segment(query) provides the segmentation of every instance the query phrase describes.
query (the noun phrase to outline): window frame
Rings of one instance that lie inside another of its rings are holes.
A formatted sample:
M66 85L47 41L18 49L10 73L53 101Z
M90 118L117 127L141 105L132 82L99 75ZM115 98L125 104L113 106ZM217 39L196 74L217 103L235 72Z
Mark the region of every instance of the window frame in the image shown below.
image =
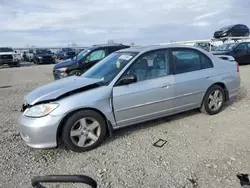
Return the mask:
M248 52L250 52L250 42L248 42L246 43Z
M173 74L175 75L187 73L198 71L206 69L213 68L214 66L212 60L204 53L203 53L200 51L196 49L190 48L181 47L177 47L175 48L170 48L170 55L171 61L170 61L172 65L171 64ZM175 66L173 58L174 58L173 51L179 51L177 50L184 51L192 51L196 52L199 56L200 63L201 65L201 69L196 70L187 72L180 73L176 73L176 66ZM209 61L210 67L206 68L204 68L203 64L202 66L202 61L201 56L203 56Z
M169 62L168 64L169 74L165 76L162 76L164 77L168 76L173 75L173 70L171 58L171 53L169 49L170 48L159 48L161 49L156 49L145 52L141 54L137 57L133 61L126 69L117 80L114 85L113 87L116 87L118 82L120 81L120 80L134 64L135 63L142 57L150 53L153 53L159 51L166 51L166 53L168 57ZM143 81L139 81L135 82L138 83L144 81L147 81L145 80L141 80ZM158 79L156 78L152 78L154 79ZM148 80L152 80L152 79L148 79ZM157 77L160 78L161 78L161 77Z
M235 47L235 50L239 49L239 46L244 45L246 46L246 50L247 52L249 48L248 47L247 43L242 43L238 45Z

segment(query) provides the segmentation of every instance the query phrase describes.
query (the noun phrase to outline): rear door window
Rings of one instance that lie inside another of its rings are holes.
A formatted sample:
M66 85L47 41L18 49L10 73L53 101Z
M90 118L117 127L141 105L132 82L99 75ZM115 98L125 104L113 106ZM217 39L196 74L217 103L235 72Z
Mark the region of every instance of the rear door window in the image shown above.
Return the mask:
M189 72L195 71L199 70L213 67L213 66L212 62L209 57L198 51L190 49L174 49L172 50L173 62L174 70L175 74L179 74Z

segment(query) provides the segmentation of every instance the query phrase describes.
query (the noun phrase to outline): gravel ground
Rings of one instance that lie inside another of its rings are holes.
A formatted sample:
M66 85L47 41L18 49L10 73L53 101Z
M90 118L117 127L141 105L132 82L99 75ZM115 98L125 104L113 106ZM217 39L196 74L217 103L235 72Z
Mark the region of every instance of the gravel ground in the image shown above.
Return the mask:
M36 175L57 174L82 174L89 175L96 179L102 188L106 187L119 188L137 188L141 187L148 188L157 187L161 188L172 187L182 188L203 187L215 188L222 187L240 187L236 174L240 172L249 173L250 169L250 124L249 92L250 88L250 66L241 66L242 85L236 100L232 102L218 115L210 116L199 113L196 110L126 128L116 131L113 138L109 138L97 149L84 153L74 153L66 150L62 146L56 149L44 150L32 149L24 145L18 133L18 117L23 97L31 90L52 80L52 65L15 68L4 68L0 70L0 86L10 86L5 88L0 88L0 142L1 146L0 153L0 168L2 172L0 178L0 187L30 187L30 178ZM151 145L160 138L169 142L160 149Z

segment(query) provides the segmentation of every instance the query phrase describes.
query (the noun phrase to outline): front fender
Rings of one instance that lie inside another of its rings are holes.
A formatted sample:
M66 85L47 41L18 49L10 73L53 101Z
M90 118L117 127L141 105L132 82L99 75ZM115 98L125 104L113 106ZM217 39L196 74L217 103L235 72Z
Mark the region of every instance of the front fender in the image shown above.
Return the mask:
M53 101L59 104L59 107L52 112L51 115L58 115L65 116L70 113L77 110L84 109L94 109L101 112L112 125L113 126L117 125L116 124L114 116L113 109L111 101L111 95L112 87L107 86L104 86L97 88L86 91L79 93L74 94L60 100L56 101Z

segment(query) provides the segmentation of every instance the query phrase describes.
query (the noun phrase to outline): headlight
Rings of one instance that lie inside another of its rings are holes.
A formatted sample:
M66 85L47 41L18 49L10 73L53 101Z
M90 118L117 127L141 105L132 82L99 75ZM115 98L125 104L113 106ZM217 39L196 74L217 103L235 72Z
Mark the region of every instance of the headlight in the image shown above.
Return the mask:
M39 59L42 59L42 57L38 56Z
M57 108L60 105L56 103L48 103L46 104L42 104L34 106L28 109L24 112L24 115L28 117L42 117L47 115Z
M56 69L61 72L66 72L67 68L65 67L61 68Z

